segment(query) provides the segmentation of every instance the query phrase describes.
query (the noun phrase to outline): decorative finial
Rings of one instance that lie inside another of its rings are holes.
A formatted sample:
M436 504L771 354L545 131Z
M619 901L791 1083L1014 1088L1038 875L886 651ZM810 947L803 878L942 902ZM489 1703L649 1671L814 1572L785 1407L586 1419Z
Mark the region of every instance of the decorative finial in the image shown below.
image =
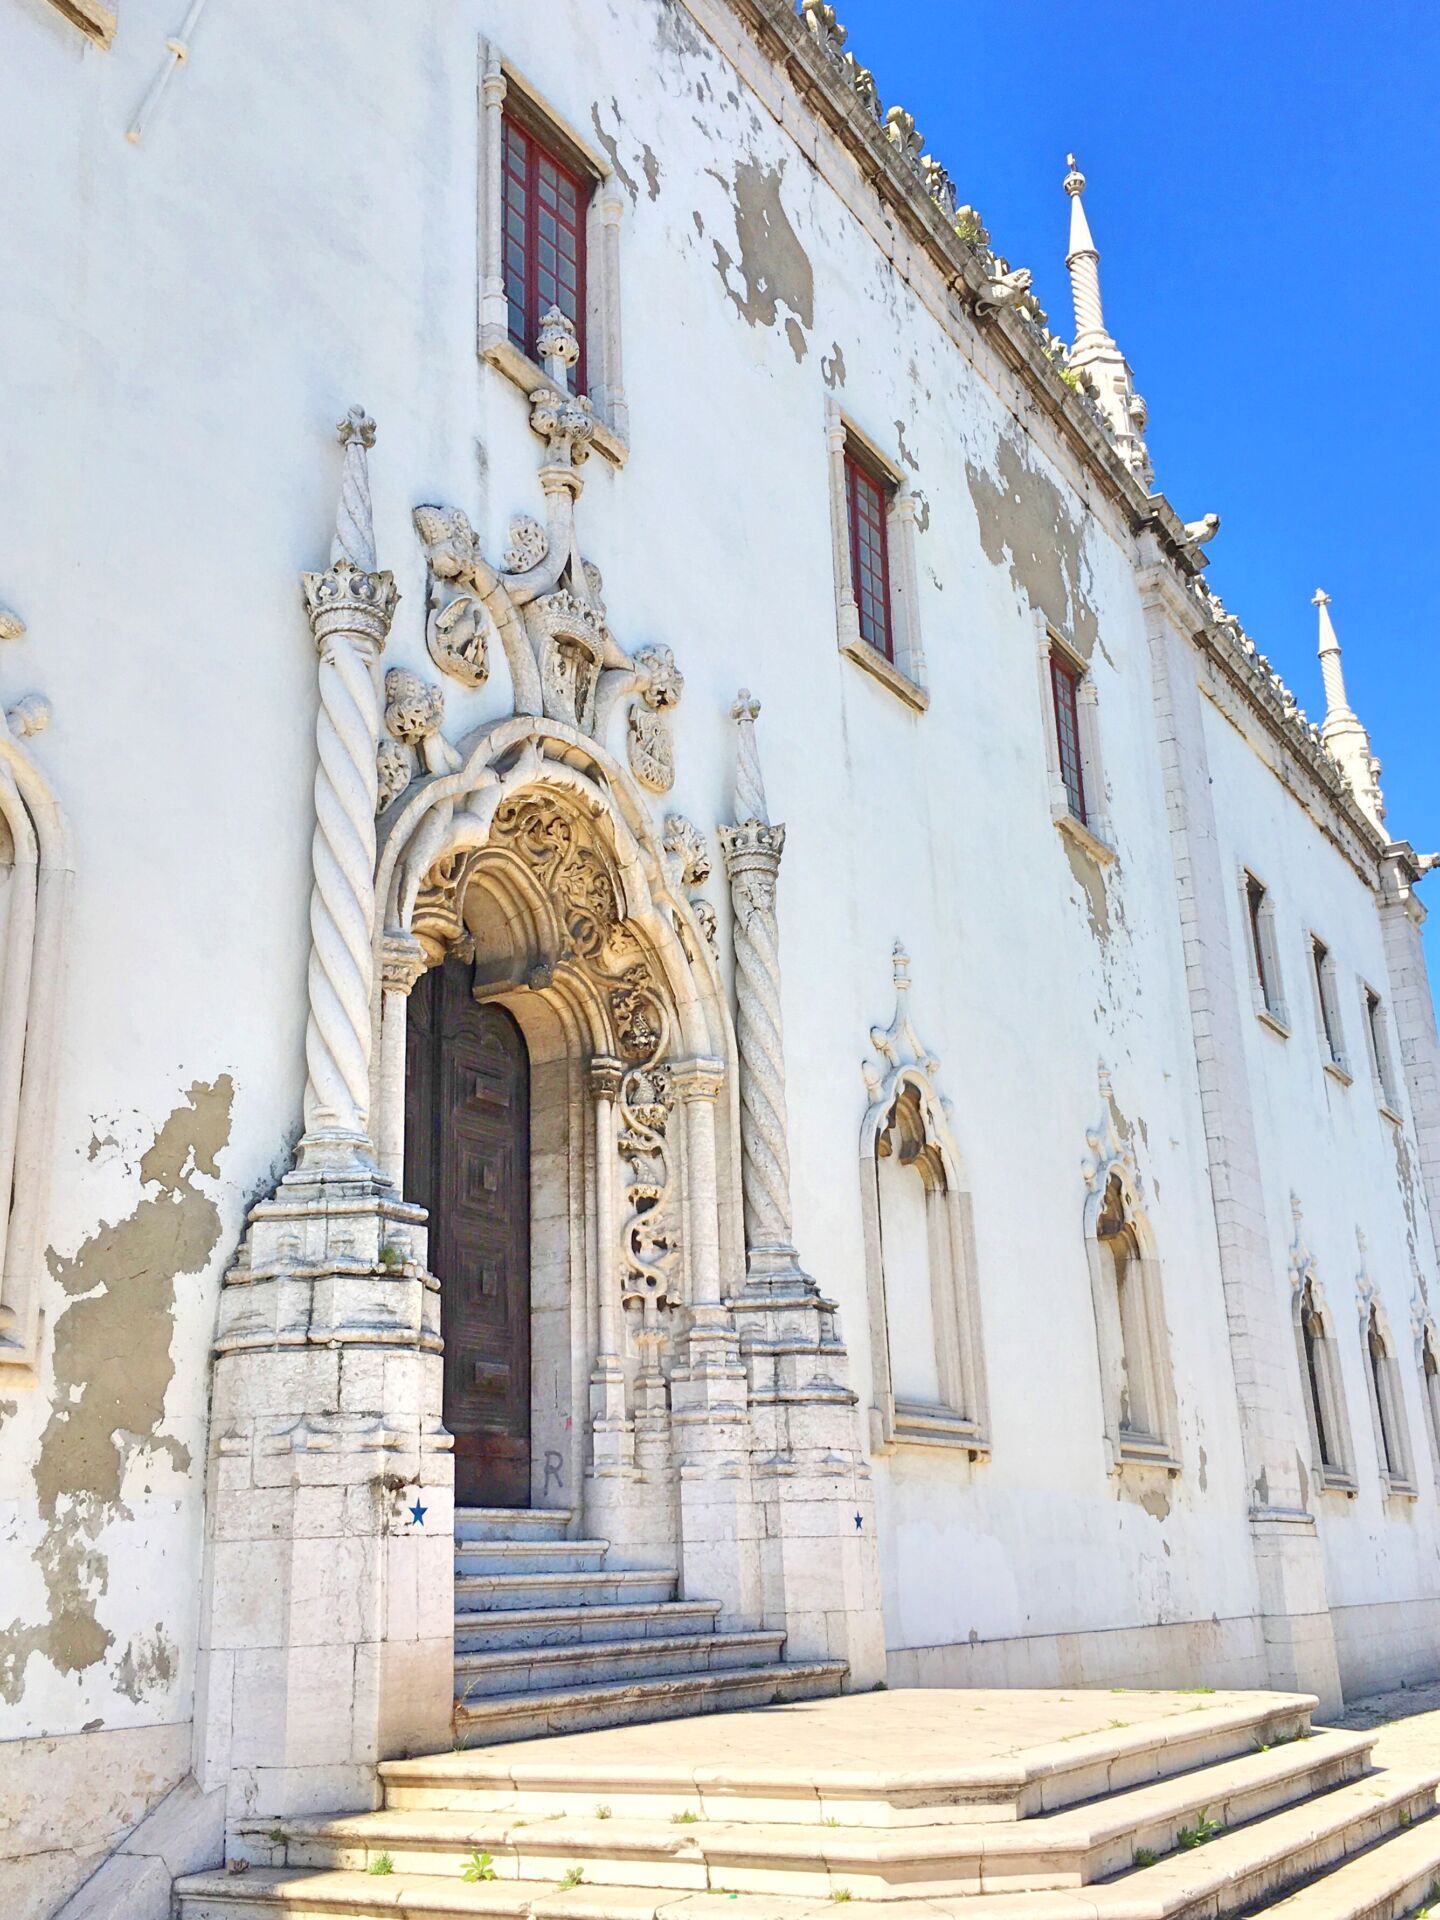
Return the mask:
M330 565L345 559L366 573L376 573L377 563L366 451L375 444L376 422L359 406L350 408L345 418L337 424L337 436L344 448L344 461Z
M731 717L738 729L735 799L736 818L739 823L753 822L768 825L769 818L754 729L762 704L746 689L741 689L731 710Z
M903 942L897 939L892 947L892 965L893 981L897 991L903 993L908 991L911 985L910 974L910 959Z
M1071 152L1067 157L1068 172L1064 180L1064 191L1073 198L1084 192L1086 184L1085 176L1079 171L1076 156Z
M1331 597L1325 590L1317 588L1312 597L1311 604L1318 607L1331 605Z

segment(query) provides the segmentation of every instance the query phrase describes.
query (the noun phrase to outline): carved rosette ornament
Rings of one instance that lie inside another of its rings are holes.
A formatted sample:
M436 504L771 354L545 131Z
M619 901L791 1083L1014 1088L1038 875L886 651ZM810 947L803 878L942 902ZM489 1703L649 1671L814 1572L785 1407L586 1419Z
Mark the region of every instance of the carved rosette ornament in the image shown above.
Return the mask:
M793 1238L776 893L786 829L769 821L754 731L761 705L743 689L730 713L737 726L736 824L719 829L730 884L734 919L744 1212L752 1275L810 1282L800 1271Z
M312 843L311 943L306 1054L305 1131L300 1150L301 1164L344 1168L368 1165L375 858L380 709L373 665L384 648L398 598L392 574L377 570L366 454L375 437L374 422L356 407L337 428L345 450L336 528L328 570L303 575L304 597L318 653L317 769L314 788L316 821Z

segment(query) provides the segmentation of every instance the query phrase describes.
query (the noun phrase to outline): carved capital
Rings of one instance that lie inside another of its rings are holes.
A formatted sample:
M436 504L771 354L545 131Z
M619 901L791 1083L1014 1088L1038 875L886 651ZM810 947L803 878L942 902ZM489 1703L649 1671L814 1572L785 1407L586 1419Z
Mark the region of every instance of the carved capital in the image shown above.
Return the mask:
M598 1055L591 1058L588 1070L590 1088L593 1099L614 1101L618 1098L625 1070L623 1063L613 1056Z
M396 929L388 929L384 936L382 950L382 983L385 992L408 995L429 966L426 951L419 940L412 935Z
M724 1062L702 1057L671 1062L670 1078L673 1091L682 1104L697 1101L714 1101L722 1091L725 1083Z
M375 656L383 649L399 598L391 571L370 572L343 558L323 572L307 572L301 576L305 602L317 646L323 657L340 640L346 640Z
M768 875L772 881L778 873L785 841L785 826L750 820L733 826L723 826L718 829L727 872L732 881L749 874Z

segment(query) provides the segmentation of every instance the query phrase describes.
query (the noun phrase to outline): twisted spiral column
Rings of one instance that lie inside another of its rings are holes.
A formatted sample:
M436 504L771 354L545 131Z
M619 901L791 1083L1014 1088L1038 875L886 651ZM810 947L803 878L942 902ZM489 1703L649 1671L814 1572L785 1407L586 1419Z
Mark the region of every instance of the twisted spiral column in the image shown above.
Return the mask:
M303 576L305 598L318 653L317 767L314 790L316 821L312 842L311 948L308 968L307 1073L300 1164L341 1169L368 1164L372 1153L369 1132L377 751L381 727L381 704L375 671L398 599L391 573L376 570L366 451L374 440L374 423L354 408L338 430L346 451L330 568Z
M755 1276L802 1278L794 1243L788 1136L776 891L786 829L769 821L754 732L760 704L743 690L731 712L738 729L735 799L739 822L719 831L731 891L734 916L743 1196L750 1270Z

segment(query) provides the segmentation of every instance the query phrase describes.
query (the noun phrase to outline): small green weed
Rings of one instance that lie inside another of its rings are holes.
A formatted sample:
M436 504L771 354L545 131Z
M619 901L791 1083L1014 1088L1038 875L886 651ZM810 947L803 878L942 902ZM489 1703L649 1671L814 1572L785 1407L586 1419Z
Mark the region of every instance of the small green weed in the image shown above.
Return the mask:
M1140 1869L1147 1868L1154 1865L1159 1857L1156 1851L1150 1848L1140 1847L1135 1850L1133 1857L1133 1864L1135 1868Z
M602 1804L595 1807L594 1812L595 1818L599 1820L609 1820L612 1816L611 1806Z
M877 1692L889 1691L887 1681L881 1680L874 1684L872 1691Z
M1120 1730L1128 1728L1131 1723L1121 1719L1112 1718L1108 1724L1111 1729Z
M700 1817L695 1811L687 1809L671 1815L671 1824L693 1824L698 1822Z
M388 1270L398 1269L404 1265L405 1257L403 1252L397 1247L387 1244L380 1249L379 1258L379 1264Z
M473 1852L461 1871L462 1880L469 1883L495 1880L497 1876L490 1853L477 1851Z
M831 1901L837 1903L851 1902L852 1894L848 1888L837 1888L832 1891L830 1897Z
M837 1817L831 1816L824 1819L823 1824L828 1827L838 1827L840 1823Z
M280 1845L286 1844L288 1836L284 1829L277 1826L268 1831L266 1838L271 1844Z
M1202 1808L1193 1824L1178 1830L1176 1836L1176 1844L1182 1850L1196 1849L1224 1832L1223 1824L1208 1818L1208 1808Z
M389 1854L382 1852L371 1861L368 1868L368 1873L373 1876L388 1876L394 1873L393 1860Z
M1201 1685L1192 1687L1177 1689L1180 1694L1189 1695L1212 1695L1215 1691L1215 1687L1207 1685Z
M560 1882L561 1889L570 1889L582 1883L584 1879L584 1869L579 1866L573 1866L567 1869Z

